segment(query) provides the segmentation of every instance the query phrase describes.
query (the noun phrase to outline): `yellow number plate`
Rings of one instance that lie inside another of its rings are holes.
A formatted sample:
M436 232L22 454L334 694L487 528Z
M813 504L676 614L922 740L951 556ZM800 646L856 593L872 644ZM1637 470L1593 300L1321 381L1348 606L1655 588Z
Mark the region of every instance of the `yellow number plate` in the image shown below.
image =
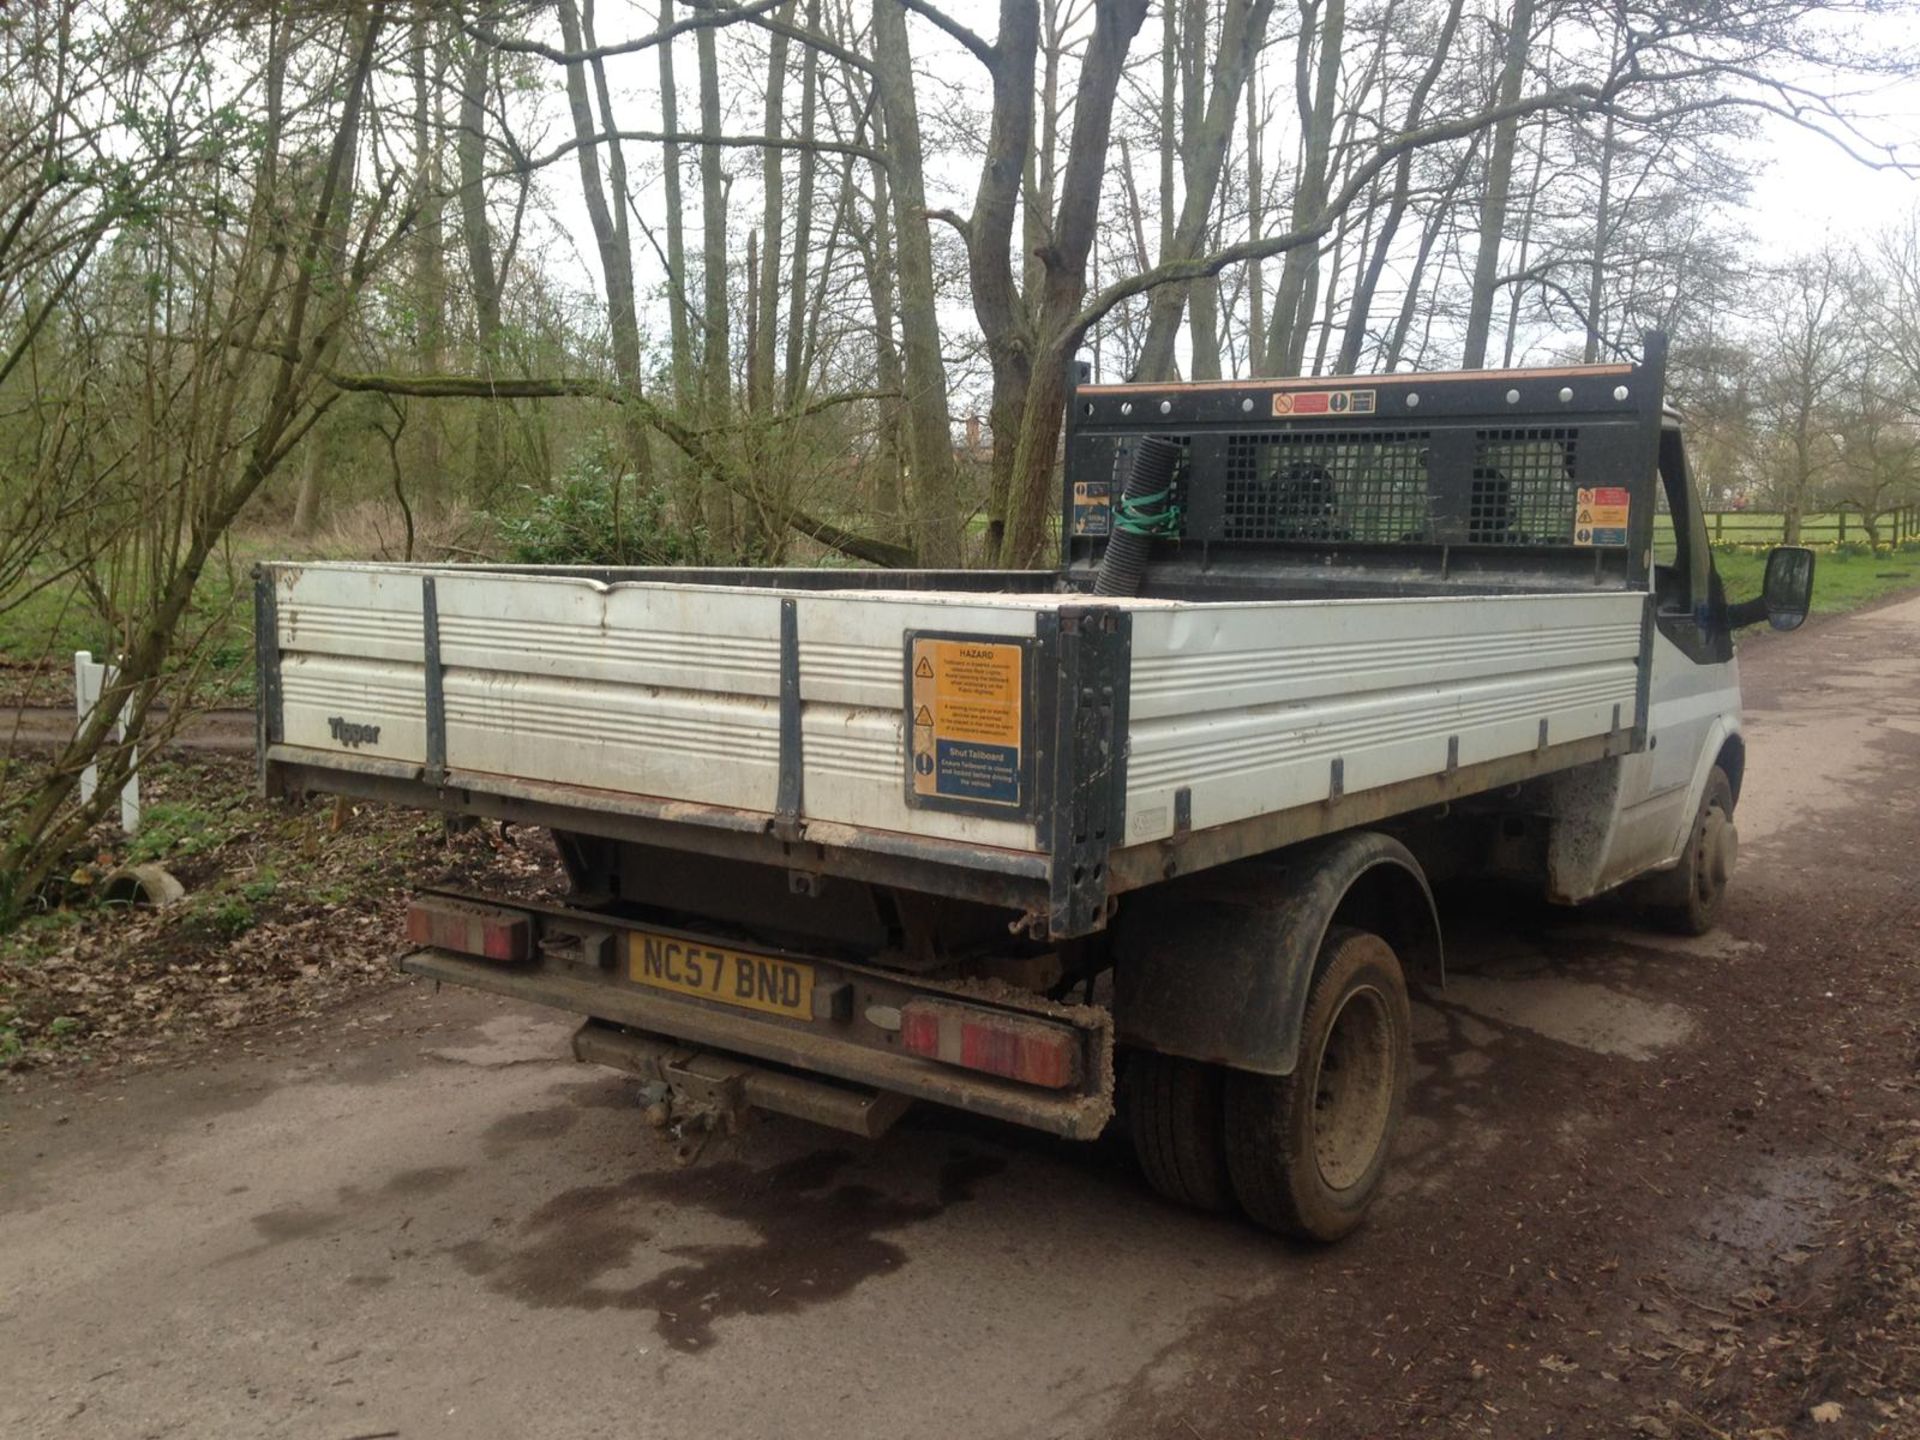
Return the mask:
M814 973L811 966L644 931L628 933L630 976L637 984L772 1014L811 1019Z

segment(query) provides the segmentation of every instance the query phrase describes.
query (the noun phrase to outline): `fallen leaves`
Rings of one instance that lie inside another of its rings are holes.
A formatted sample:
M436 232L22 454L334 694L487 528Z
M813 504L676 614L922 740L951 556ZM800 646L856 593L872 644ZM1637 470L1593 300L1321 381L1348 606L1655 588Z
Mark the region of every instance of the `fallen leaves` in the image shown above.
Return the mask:
M252 797L252 764L238 757L211 756L157 767L146 778L150 801L164 801L170 788L245 817L221 842L193 858L188 900L165 910L105 906L68 912L61 923L21 931L0 952L0 1032L17 1037L4 1062L9 1068L73 1066L151 1057L179 1043L266 1022L312 1015L360 990L394 980L406 897L418 884L451 879L459 885L533 895L560 883L556 858L544 831L515 830L502 842L487 826L449 835L437 819L379 807L337 807L329 801L293 807Z

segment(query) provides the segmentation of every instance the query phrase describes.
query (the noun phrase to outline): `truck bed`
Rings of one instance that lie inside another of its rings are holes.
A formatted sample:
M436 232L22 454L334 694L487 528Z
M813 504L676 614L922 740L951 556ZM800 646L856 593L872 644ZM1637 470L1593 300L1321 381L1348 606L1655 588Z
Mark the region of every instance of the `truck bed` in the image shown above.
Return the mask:
M1640 718L1645 594L1631 589L1245 601L1099 599L1061 588L1057 576L918 578L895 590L817 572L670 579L477 566L271 564L258 574L263 783L270 789L337 790L617 834L647 833L698 849L728 842L797 869L888 878L938 892L984 894L968 876L998 875L1055 936L1099 928L1107 895L1173 873L1632 748ZM933 717L934 662L960 667L986 711L943 694Z

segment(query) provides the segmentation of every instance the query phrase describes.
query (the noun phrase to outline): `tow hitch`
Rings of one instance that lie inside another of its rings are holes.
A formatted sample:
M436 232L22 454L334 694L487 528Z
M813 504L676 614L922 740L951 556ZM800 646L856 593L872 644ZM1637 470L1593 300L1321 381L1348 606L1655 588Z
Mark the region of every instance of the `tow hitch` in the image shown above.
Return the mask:
M755 1109L785 1114L871 1138L884 1134L912 1102L906 1096L770 1067L742 1057L683 1044L598 1020L587 1020L574 1035L573 1050L577 1059L624 1069L644 1079L641 1097L648 1123L672 1137L680 1164L691 1163L714 1134L736 1134Z

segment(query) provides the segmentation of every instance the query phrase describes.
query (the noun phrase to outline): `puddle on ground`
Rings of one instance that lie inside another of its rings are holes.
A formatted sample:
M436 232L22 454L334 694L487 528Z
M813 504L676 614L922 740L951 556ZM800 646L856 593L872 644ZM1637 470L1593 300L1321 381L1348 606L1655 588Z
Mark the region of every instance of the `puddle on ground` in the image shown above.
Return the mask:
M1599 984L1556 977L1507 978L1493 979L1477 975L1449 975L1443 999L1446 1006L1465 1009L1484 1019L1527 1030L1553 1040L1596 1053L1645 1061L1691 1037L1696 1025L1688 1011L1674 1004L1636 998Z
M1830 1175L1826 1161L1814 1156L1776 1156L1760 1161L1741 1185L1692 1221L1666 1269L1684 1283L1725 1285L1734 1266L1741 1277L1771 1273L1781 1264L1794 1265L1803 1262L1822 1240L1825 1222L1844 1188Z
M1004 1159L955 1149L941 1169L934 1198L908 1200L839 1179L853 1157L846 1151L819 1152L761 1170L730 1160L672 1172L643 1171L615 1183L577 1187L555 1196L515 1229L449 1247L446 1252L468 1273L485 1278L490 1289L533 1306L654 1312L657 1332L676 1350L698 1353L715 1343L714 1322L738 1315L788 1314L846 1294L862 1282L905 1264L906 1253L887 1235L937 1216L953 1203L971 1199L975 1185L1005 1168ZM666 1245L661 1252L679 1262L636 1284L608 1283L610 1277L634 1264L654 1232L640 1218L670 1207L693 1207L754 1232L750 1241Z

